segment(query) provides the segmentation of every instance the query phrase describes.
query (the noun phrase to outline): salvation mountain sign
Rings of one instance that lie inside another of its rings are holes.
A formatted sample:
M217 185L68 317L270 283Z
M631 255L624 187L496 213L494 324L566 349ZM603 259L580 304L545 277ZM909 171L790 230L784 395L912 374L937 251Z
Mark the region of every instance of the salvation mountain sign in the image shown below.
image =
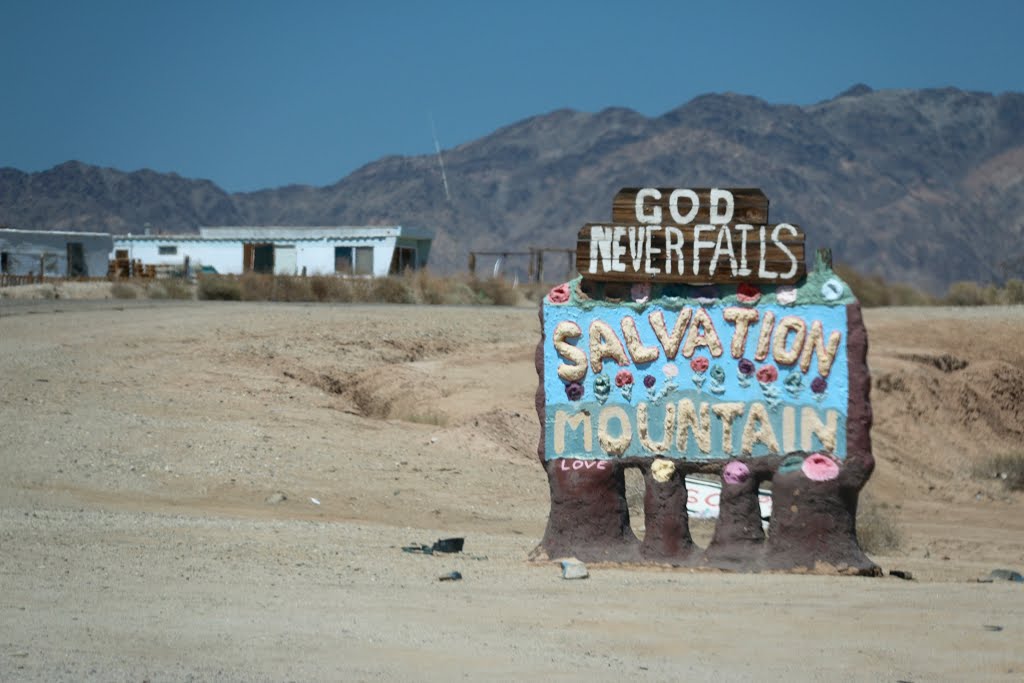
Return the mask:
M757 188L625 188L614 197L611 222L586 224L579 234L576 263L581 277L551 289L541 305L543 336L538 352L538 413L543 429L538 451L549 475L553 506L541 552L613 560L669 559L737 567L806 566L813 538L774 555L758 542L757 485L770 479L775 484L773 521L802 509L799 503L779 512L788 479L832 483L817 486L860 489L871 470L866 336L853 291L831 269L830 255L822 252L812 273L804 265L804 233L793 224L768 222L768 198ZM722 476L721 538L697 561L686 524L684 476L695 472ZM642 545L631 532L624 504L622 472L631 466L645 474L647 534ZM875 566L850 541L851 533L839 534L826 555L815 559L868 570ZM839 525L852 523L856 494L834 505ZM736 554L735 548L749 541L759 550ZM786 532L779 530L776 543L785 543Z

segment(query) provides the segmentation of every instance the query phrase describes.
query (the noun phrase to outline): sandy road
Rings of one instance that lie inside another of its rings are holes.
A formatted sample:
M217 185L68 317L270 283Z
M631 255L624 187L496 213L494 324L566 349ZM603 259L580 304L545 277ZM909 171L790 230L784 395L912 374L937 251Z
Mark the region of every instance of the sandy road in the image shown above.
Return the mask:
M0 302L0 640L0 680L361 680L542 679L901 680L1019 680L1023 670L1024 586L973 582L995 566L1024 566L1022 498L967 476L963 461L1014 444L1014 405L1003 405L1003 374L1023 365L1019 347L1008 342L1024 329L1021 311L983 314L985 335L965 371L949 374L904 357L960 353L955 332L978 311L868 311L873 371L891 390L875 392L878 475L871 485L904 531L903 547L878 559L885 567L910 569L920 580L734 574L595 567L588 581L562 581L556 567L529 565L524 559L544 531L547 485L532 455L536 437L531 357L538 336L535 310L181 303L49 301L30 305ZM936 392L961 406L960 390L977 393L976 418L928 420L913 412L944 410L925 402ZM457 557L404 554L400 546L465 534L467 551ZM438 582L440 574L461 571L462 582ZM288 496L281 504L264 502L277 490Z

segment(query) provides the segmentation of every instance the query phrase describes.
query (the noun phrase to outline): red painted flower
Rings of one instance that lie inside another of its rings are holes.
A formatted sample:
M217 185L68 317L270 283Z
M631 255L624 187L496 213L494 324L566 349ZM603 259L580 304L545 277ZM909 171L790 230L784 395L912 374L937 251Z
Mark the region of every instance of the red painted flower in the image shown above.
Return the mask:
M814 481L828 481L837 478L839 474L839 466L835 459L823 453L814 453L806 458L803 463L801 468L806 477Z
M632 373L628 370L623 369L618 372L615 377L615 383L617 387L621 388L627 385L632 385L634 381Z
M570 291L568 283L564 283L551 289L547 297L550 302L553 303L559 304L568 302L570 298Z
M695 357L690 361L690 366L693 371L697 373L701 373L707 370L709 366L709 360L704 357Z
M756 373L757 380L762 383L770 383L775 381L778 377L778 371L773 365L763 365Z
M749 304L757 303L761 296L761 292L757 287L748 283L743 283L738 286L737 293L737 298L739 302Z

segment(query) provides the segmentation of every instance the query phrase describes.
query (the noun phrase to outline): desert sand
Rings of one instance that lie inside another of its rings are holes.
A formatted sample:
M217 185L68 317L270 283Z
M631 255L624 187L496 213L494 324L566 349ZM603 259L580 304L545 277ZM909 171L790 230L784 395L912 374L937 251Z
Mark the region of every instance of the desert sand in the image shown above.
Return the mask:
M548 505L547 480L536 457L533 350L539 335L536 307L498 308L60 300L0 302L0 681L612 680L1018 681L1024 676L1024 583L978 583L993 568L1024 570L1024 495L972 476L973 465L993 453L1021 452L1024 433L1024 308L867 310L878 467L861 500L894 523L903 537L900 548L872 556L884 569L912 571L914 579L751 574L631 567L591 567L588 580L563 581L558 565L526 561L544 531ZM466 537L464 553L427 556L401 550L449 536ZM711 527L695 524L697 540L707 540ZM461 581L437 580L453 570Z

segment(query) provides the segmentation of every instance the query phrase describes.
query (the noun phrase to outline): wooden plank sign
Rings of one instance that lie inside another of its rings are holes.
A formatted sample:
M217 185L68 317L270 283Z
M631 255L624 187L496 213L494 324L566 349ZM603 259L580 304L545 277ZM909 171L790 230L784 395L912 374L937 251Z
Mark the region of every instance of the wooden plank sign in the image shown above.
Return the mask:
M768 223L769 199L759 188L734 188L728 189L706 188L681 189L665 188L622 188L613 199L612 222L617 225L681 225L707 223L714 224L739 223L762 225Z
M805 275L804 233L797 226L783 223L755 226L748 224L724 225L698 224L689 226L615 225L586 224L579 232L577 246L577 270L586 280L605 281L708 284L713 283L749 283L794 284Z
M758 188L624 188L618 192L613 202L613 218L610 224L588 224L579 232L577 246L577 270L586 280L601 281L708 284L715 283L739 283L794 284L805 275L804 234L797 226L788 223L768 224L768 197Z

